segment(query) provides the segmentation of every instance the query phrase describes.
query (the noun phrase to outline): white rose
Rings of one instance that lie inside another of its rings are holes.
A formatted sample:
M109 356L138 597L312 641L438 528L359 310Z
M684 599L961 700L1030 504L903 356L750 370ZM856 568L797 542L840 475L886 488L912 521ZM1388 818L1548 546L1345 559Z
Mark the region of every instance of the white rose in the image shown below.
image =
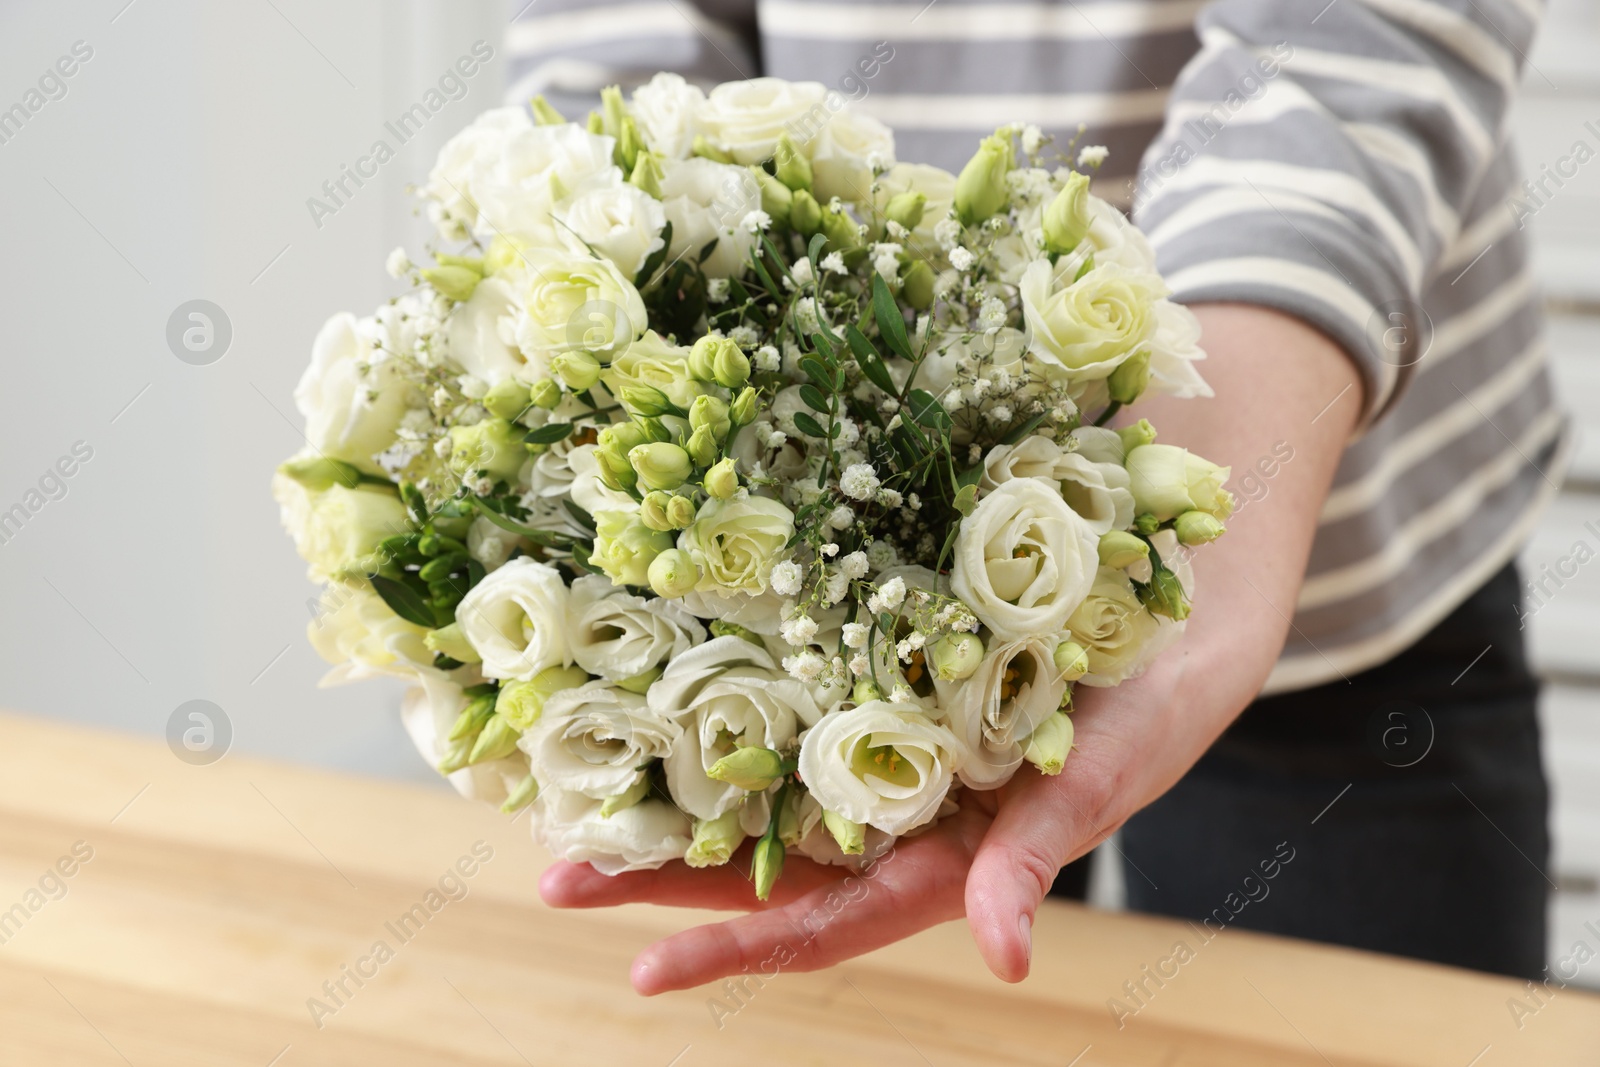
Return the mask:
M318 613L307 625L307 636L319 655L333 667L318 683L321 688L381 675L415 678L420 668L430 668L435 655L422 642L427 630L397 616L367 583L331 583L321 594Z
M599 814L602 802L571 791L549 790L542 792L532 809L533 834L555 855L570 863L588 863L598 872L610 876L637 870L653 870L684 856L692 839L692 825L688 817L663 800L648 799L605 817Z
M975 789L995 789L1007 782L1022 762L1026 738L1058 709L1067 688L1053 662L1056 637L1038 635L992 646L971 678L955 683L938 683L945 720L962 746L959 774L962 783Z
M676 73L660 72L634 90L631 99L631 112L650 150L666 158L680 159L689 158L695 135L700 132L699 113L707 100L704 92Z
M644 697L597 680L575 688L559 691L546 699L540 718L521 736L518 745L527 755L532 773L541 786L580 793L601 800L627 792L646 772L643 768L651 761L667 757L682 735L681 725L647 708Z
M463 240L478 227L478 204L483 191L479 186L499 163L514 135L533 129L533 124L525 108L519 105L486 111L443 146L423 188L423 194L435 202L434 219L441 237L447 240Z
M576 254L583 254L586 245L612 262L626 279L634 279L650 255L664 245L661 235L666 219L661 203L653 197L632 185L623 184L585 192L564 203L556 212L562 241Z
M445 325L449 357L466 372L491 387L511 378L527 378L526 360L514 343L514 327L521 310L517 289L508 276L503 274L484 278L475 288L469 299L454 306Z
M501 235L517 237L535 246L546 244L555 233L551 220L552 207L558 202L596 188L614 187L623 183L623 176L613 162L614 138L589 133L585 128L570 123L535 127L513 133L506 141L497 162L474 180L472 192L476 194L478 220L474 230L485 241Z
M746 216L761 207L760 190L755 178L745 168L699 158L664 161L661 185L663 211L673 230L667 258L669 263L681 256L696 256L712 239L717 241L713 251L700 266L709 277L728 277L742 274L756 244L756 236L740 224Z
M740 593L757 594L765 592L772 565L778 561L794 531L794 514L781 503L764 497L748 496L742 499L710 500L702 505L693 524L680 534L677 547L690 555L701 575L697 591L725 595Z
M314 341L311 360L294 391L295 405L306 421L305 435L310 445L321 455L346 461L371 474L383 473L373 457L395 443L399 425L410 407L422 404L415 388L403 377L396 358L371 343L377 325L370 319L360 323L349 313L340 313L327 320Z
M431 767L436 767L449 753L453 744L447 740L449 732L467 702L461 686L439 671L427 670L419 673L419 684L408 689L402 700L402 722L415 747ZM448 782L465 798L500 805L529 774L527 760L519 751L505 758L480 762L447 775Z
M921 255L932 256L938 253L938 244L934 236L934 229L938 223L948 218L954 201L956 176L942 169L928 164L898 162L879 178L874 201L880 215L893 197L904 192L922 193L925 201L922 219L912 232L911 245Z
M713 88L700 112L700 122L707 138L718 147L729 153L741 164L756 164L771 158L782 134L788 131L795 142L803 143L829 113L824 102L828 90L817 82L790 82L770 76L750 80L725 83Z
M853 821L871 825L889 834L900 835L934 818L950 787L960 745L949 729L932 721L919 706L878 700L827 714L803 736L798 770L813 796L826 809Z
M588 673L619 682L642 674L686 653L706 638L703 626L673 600L639 597L597 575L585 575L573 583L568 604L568 645L573 661Z
M1150 344L1150 392L1185 399L1213 396L1213 392L1193 364L1206 357L1199 345L1201 330L1199 321L1189 308L1164 299L1156 303L1157 328Z
M482 658L482 671L488 678L528 680L545 668L573 663L568 643L566 611L569 594L558 570L527 557L518 557L486 576L466 595L456 609L456 618L465 637Z
M1045 259L1033 261L1023 273L1019 285L1024 317L1030 336L1030 351L1044 362L1062 368L1073 381L1097 381L1105 378L1153 338L1156 325L1155 303L1168 293L1158 274L1132 271L1115 265L1097 266L1075 282L1064 258L1053 266Z
M742 746L781 750L793 742L799 730L823 717L807 686L786 675L763 649L740 637L728 636L714 639L671 660L662 676L649 688L648 703L659 715L675 718L684 728L684 734L664 763L669 791L680 808L701 819L717 818L741 802L747 791L706 776L712 765Z
M895 163L895 147L893 131L879 119L847 109L833 115L806 149L811 158L815 196L822 203L835 196L848 201L863 203L872 202L873 162L885 169Z
M410 531L410 520L405 508L392 488L365 484L352 489L336 483L321 491L309 491L296 481L280 473L272 477L272 492L280 507L280 519L302 558L308 563L308 572L313 582L364 573L373 553L383 539Z
M623 351L647 329L647 313L639 293L609 260L577 255L552 248L534 248L525 253L525 263L512 264L520 285L519 308L515 324L515 340L530 364L524 378L547 378L550 358L559 353L580 350L615 355Z
M1067 504L1085 520L1097 536L1113 530L1126 529L1133 521L1135 508L1127 471L1118 463L1097 463L1083 455L1064 450L1052 441L1041 437L1028 437L1014 446L999 445L986 454L980 488L987 490L1014 478L1029 477L1040 478L1056 484Z
M1151 661L1183 632L1183 624L1160 620L1144 608L1125 573L1108 568L1101 568L1088 596L1069 618L1067 627L1073 639L1086 650L1090 672L1079 680L1082 684L1095 687L1110 687L1141 674Z
M951 589L998 638L1006 640L1061 631L1068 617L1088 592L1098 564L1098 538L1085 520L1072 510L1054 487L1032 477L1006 481L981 499L974 511L963 519L954 547Z

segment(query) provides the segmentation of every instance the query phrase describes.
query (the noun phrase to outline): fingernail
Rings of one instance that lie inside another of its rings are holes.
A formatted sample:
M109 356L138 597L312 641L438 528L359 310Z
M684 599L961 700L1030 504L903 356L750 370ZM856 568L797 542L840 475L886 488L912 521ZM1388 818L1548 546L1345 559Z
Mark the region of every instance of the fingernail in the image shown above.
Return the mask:
M1020 916L1018 924L1027 964L1031 967L1031 953L1032 949L1031 928L1031 917L1025 913Z

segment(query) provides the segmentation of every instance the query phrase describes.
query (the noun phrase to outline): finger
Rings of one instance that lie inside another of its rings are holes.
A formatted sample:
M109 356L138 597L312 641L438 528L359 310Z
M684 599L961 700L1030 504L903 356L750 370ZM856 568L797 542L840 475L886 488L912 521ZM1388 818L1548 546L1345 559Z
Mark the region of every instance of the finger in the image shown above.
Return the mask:
M747 854L719 867L696 869L675 862L659 869L604 875L587 864L555 863L542 874L539 883L540 896L548 906L560 908L594 908L639 902L717 910L759 910L782 905L842 876L840 869L823 867L796 855L789 859L767 902L759 901L747 873L750 859Z
M828 967L961 915L964 874L988 819L975 809L958 814L926 834L897 842L895 849L858 874L850 874L831 885L820 886L785 905L723 922L686 930L648 947L635 961L631 976L636 990L645 995L692 987L730 975L753 974L766 979L781 971L808 971Z

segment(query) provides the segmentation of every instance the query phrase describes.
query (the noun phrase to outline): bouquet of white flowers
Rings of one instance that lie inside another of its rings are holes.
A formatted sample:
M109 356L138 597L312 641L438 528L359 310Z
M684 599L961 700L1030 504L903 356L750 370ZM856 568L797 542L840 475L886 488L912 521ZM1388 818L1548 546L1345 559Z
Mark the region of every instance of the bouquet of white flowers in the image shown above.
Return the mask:
M1107 424L1145 391L1204 396L1195 317L1170 301L1144 237L1087 187L1104 150L1057 144L1021 124L986 137L960 175L894 160L892 132L816 84L760 79L702 90L662 73L626 98L612 88L585 124L567 123L544 102L488 112L446 145L420 194L440 236L424 267L396 249L387 265L412 288L363 320L341 313L323 327L296 395L310 447L281 466L274 488L286 525L324 593L309 636L339 682L382 673L412 680L403 718L419 749L464 793L515 811L532 803L535 832L557 855L612 873L667 864L721 865L750 837L755 893L765 899L789 849L822 863L862 863L956 808L960 789L997 789L1025 763L1059 774L1071 748L1073 688L1114 685L1138 673L1181 632L1192 593L1185 548L1215 539L1232 506L1223 469L1157 437L1149 423Z

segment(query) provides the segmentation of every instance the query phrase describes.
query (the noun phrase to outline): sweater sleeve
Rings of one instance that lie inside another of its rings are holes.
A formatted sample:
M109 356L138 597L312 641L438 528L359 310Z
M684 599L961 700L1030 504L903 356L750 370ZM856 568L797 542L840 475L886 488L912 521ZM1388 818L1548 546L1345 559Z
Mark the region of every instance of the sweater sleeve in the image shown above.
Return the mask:
M1432 333L1422 300L1445 254L1461 233L1463 212L1502 143L1510 105L1539 18L1538 0L1334 0L1326 5L1264 0L1214 0L1196 20L1201 48L1176 81L1162 132L1143 158L1135 198L1135 220L1149 234L1176 300L1241 302L1267 306L1301 318L1336 340L1357 364L1365 389L1363 427L1383 414L1414 374Z

